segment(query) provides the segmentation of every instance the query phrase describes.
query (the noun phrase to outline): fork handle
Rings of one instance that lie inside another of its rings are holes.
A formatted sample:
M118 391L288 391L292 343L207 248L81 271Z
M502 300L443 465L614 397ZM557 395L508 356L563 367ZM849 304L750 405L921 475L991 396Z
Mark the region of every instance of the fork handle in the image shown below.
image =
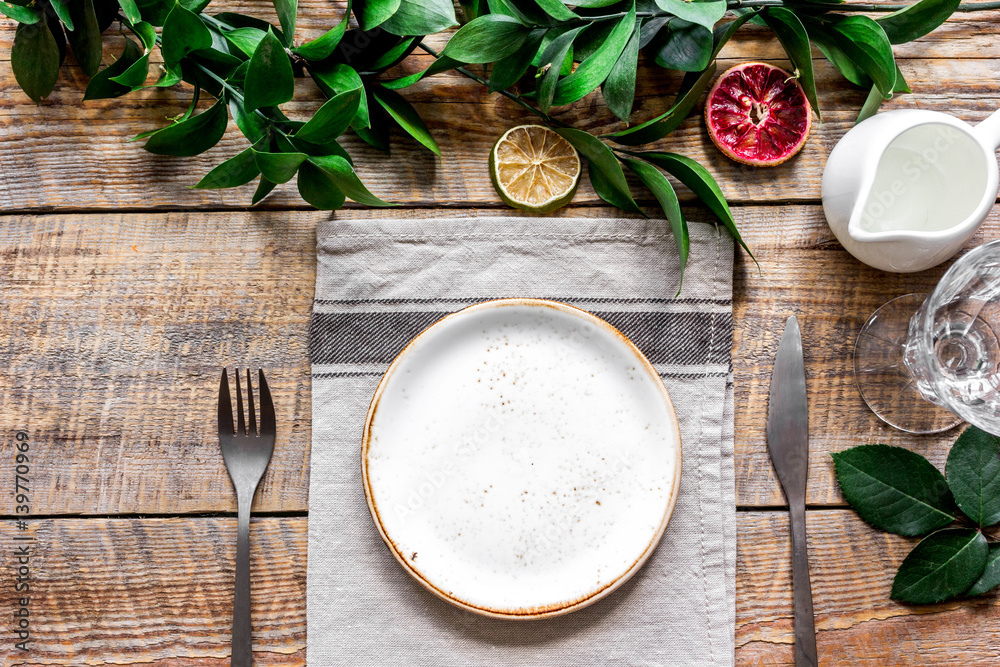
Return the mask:
M251 667L252 661L250 594L249 530L252 495L238 493L238 525L237 548L235 567L235 579L231 667Z

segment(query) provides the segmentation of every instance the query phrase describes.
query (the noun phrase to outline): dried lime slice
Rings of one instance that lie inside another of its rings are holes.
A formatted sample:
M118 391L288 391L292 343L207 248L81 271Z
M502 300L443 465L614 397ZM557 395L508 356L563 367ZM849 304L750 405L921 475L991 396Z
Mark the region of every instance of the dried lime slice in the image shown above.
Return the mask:
M536 125L526 125L513 128L505 133L496 143L490 153L490 173L493 184L503 201L512 207L536 213L548 213L568 204L574 196L580 178L581 164L577 151L560 135L548 128Z

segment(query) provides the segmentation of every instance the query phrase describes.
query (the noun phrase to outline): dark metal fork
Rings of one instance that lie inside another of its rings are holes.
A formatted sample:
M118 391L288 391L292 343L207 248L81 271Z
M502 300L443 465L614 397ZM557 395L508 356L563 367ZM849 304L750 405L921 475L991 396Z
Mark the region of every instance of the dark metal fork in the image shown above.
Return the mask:
M247 382L249 431L245 422L239 368L236 372L237 424L234 433L232 408L227 371L223 368L219 392L218 419L220 446L227 469L237 494L238 506L238 541L237 546L231 662L232 667L249 667L252 663L251 638L249 539L250 510L254 494L272 455L276 434L276 425L273 403L263 371L259 370L260 428L258 432L250 372L247 368Z

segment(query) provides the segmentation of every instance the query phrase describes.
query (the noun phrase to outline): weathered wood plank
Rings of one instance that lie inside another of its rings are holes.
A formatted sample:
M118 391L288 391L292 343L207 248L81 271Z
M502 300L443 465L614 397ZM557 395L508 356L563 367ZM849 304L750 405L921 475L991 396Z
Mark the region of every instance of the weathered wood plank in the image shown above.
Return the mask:
M896 567L918 540L898 537L874 530L847 510L807 511L810 570L820 664L871 667L887 665L995 665L1000 639L991 629L1000 617L1000 605L996 596L924 606L901 605L888 599ZM794 665L792 595L790 576L791 546L788 534L788 518L785 512L738 513L737 618L737 663L747 665Z
M310 396L307 339L314 275L314 225L327 213L266 211L257 213L9 216L0 219L0 316L8 324L0 333L0 363L5 375L0 391L0 452L10 452L15 429L30 432L38 459L34 510L48 514L182 513L233 510L234 501L215 437L215 405L219 368L225 364L260 364L269 370L281 425L275 456L257 498L260 510L301 512L307 508ZM736 408L738 504L749 506L784 504L763 441L772 358L786 316L797 313L804 329L811 412L810 504L842 503L828 453L871 441L909 446L941 466L953 435L917 438L885 427L866 409L854 385L851 358L854 336L868 315L891 296L930 289L944 268L913 275L885 274L862 266L838 247L817 206L737 207L736 216L761 264L760 272L743 256L736 270L734 365L737 395ZM368 211L337 214L360 216L498 215L499 211ZM1000 233L1000 213L994 213L972 245ZM613 216L610 208L564 209L564 215ZM0 514L13 514L12 497L0 501ZM693 220L706 220L705 212L691 209Z
M31 551L29 596L30 640L27 653L17 649L12 634L6 628L0 650L1 665L134 665L151 663L173 667L229 666L236 531L236 519L29 520L29 530L19 531L11 520L3 522L0 531L5 545L2 558L5 573L15 571L10 545L29 545ZM251 530L252 612L255 665L305 665L305 624L307 525L305 518L277 519L254 519ZM7 620L19 606L13 585L4 585L0 598ZM14 542L14 537L33 537L31 542Z
M187 189L212 167L247 145L234 127L218 146L195 159L154 156L143 151L139 142L127 142L136 133L162 125L165 118L184 112L190 92L186 90L149 90L120 100L79 102L86 82L79 69L70 67L50 100L37 107L18 90L8 68L0 70L0 148L6 160L0 183L0 209L15 210L158 208L245 208L254 185L219 192ZM489 95L479 85L451 72L421 83L406 92L430 126L443 150L440 160L396 131L393 156L387 157L351 136L343 142L359 163L359 173L376 193L399 203L420 206L501 206L488 177L486 155L500 133L515 124L535 121L529 113L499 95ZM815 126L813 136L800 155L774 170L745 167L726 159L707 139L700 116L693 117L659 146L687 154L709 166L733 202L817 201L823 165L830 150L851 125L866 95L843 80L823 58L816 62L825 122ZM924 108L950 111L975 122L1000 107L1000 61L987 59L912 58L901 65L916 94L900 96L886 104L885 108ZM677 86L678 74L646 67L638 88L636 119L650 118L663 111ZM622 128L604 107L599 92L557 114L564 120L598 133ZM286 107L292 117L305 117L319 106L321 99L313 86L304 81L297 99ZM305 207L293 184L281 185L263 205L268 208ZM600 201L586 182L577 195L576 204L593 205ZM430 58L414 58L408 69L423 68ZM743 61L746 57L722 59L722 68Z
M228 665L232 600L235 517L179 519L69 519L29 520L29 530L19 532L12 521L0 522L0 540L11 545L15 535L34 537L30 609L32 639L27 655L14 649L9 639L0 645L0 664L127 665L150 663L175 666ZM993 629L1000 618L998 596L923 607L902 606L888 599L894 569L916 541L873 531L849 511L809 511L808 516L810 559L820 662L825 665L994 664L1000 641ZM792 628L789 521L785 512L742 512L738 514L737 621L737 663L741 665L792 664ZM307 518L291 517L255 519L251 528L255 665L303 665L306 659L305 576L307 544ZM0 591L0 607L15 609L14 590L6 585ZM3 549L4 571L9 571L11 549Z

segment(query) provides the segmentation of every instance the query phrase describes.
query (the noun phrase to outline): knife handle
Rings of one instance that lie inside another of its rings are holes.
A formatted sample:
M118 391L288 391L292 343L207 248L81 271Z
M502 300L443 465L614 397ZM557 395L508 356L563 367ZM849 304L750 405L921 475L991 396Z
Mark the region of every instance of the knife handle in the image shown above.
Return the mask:
M804 499L799 502L789 503L792 539L793 559L794 624L795 630L795 667L817 667L817 651L807 549L805 511Z

